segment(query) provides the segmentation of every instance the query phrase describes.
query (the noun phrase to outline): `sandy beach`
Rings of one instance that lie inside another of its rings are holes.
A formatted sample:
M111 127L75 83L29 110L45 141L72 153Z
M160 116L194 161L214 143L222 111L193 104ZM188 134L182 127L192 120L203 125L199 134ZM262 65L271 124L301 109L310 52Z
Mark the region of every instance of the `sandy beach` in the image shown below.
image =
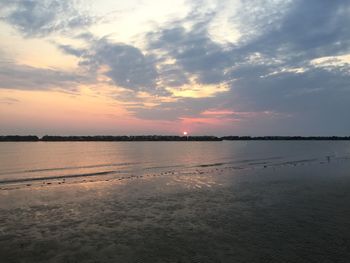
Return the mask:
M349 159L339 158L329 162L316 160L303 160L295 162L281 162L277 165L259 161L241 165L204 165L200 167L151 173L144 172L127 176L56 179L49 181L4 184L0 186L0 262L271 262L349 262L350 258L350 192Z

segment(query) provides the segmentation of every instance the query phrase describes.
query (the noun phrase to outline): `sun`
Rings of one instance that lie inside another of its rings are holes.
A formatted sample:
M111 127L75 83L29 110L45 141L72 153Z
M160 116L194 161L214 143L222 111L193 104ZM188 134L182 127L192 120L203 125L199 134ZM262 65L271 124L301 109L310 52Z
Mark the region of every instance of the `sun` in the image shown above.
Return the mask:
M184 136L187 136L188 134L187 130L186 132L185 130L183 133Z

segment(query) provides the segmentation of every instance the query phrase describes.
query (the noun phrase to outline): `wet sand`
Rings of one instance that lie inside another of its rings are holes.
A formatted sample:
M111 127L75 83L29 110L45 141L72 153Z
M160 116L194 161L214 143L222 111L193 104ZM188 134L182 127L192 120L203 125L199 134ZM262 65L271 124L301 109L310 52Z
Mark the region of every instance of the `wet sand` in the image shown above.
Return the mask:
M270 164L264 161L257 161L244 166L215 164L175 171L170 170L157 173L142 173L125 176L101 176L81 178L57 178L53 180L6 184L0 185L0 262L277 262L350 262L350 163L348 159L328 160L309 160Z

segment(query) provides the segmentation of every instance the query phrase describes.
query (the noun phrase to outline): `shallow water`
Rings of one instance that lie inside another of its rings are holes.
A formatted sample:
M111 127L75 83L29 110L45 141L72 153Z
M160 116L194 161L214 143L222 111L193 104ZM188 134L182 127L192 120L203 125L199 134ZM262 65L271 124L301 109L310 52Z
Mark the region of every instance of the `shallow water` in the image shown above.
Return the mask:
M246 142L242 141L236 142L226 141L222 142L56 142L14 142L0 143L0 184L13 181L18 182L27 182L43 178L47 180L61 178L79 178L104 175L117 176L138 173L176 171L186 168L233 165L244 167L248 166L275 165L292 162L330 161L326 158L350 158L350 142L346 141L327 142L307 141L275 141L271 142L265 141Z
M350 142L302 142L298 141L225 142L162 142L106 143L102 142L76 143L1 143L0 149L0 262L350 262L350 167Z

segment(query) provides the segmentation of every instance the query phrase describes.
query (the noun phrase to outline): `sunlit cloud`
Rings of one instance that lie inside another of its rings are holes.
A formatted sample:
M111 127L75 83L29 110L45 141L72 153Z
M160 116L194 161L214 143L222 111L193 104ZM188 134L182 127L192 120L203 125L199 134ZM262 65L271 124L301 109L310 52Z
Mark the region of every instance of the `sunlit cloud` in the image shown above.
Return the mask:
M230 110L220 110L210 109L208 110L207 110L201 113L203 115L216 116L220 116L231 115L235 113L234 111Z
M347 69L350 74L350 54L344 54L346 55L332 56L323 57L315 59L314 59L310 61L310 64L316 67L325 68L332 68L336 67L340 68L344 67L347 68Z
M168 91L172 93L175 97L194 98L201 98L212 97L219 93L226 92L230 90L229 85L225 84L226 83L214 85L216 84L209 85L211 84L204 84L196 83L196 79L191 79L189 84L186 84L180 87L174 87L170 88L170 87L166 88Z

